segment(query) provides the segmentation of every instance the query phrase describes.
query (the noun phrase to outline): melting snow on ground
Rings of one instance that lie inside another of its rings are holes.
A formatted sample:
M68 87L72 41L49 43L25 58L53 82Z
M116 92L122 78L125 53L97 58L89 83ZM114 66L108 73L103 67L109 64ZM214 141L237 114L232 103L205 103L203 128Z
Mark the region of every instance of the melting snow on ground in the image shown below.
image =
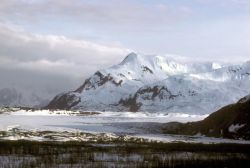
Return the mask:
M74 140L84 141L104 138L110 140L118 138L121 136L125 139L136 138L141 138L152 141L172 142L174 141L193 142L216 143L224 142L222 140L200 137L194 137L165 135L161 133L161 128L163 127L163 123L172 122L188 122L202 120L209 115L194 115L178 113L164 113L158 112L158 113L136 112L138 113L130 112L93 112L65 111L61 110L59 111L39 110L33 111L18 110L13 112L0 113L0 131L5 132L0 134L0 139L10 139L14 140L18 139L41 140L48 140L47 137L51 137L52 139L61 141ZM245 143L249 141L238 141L230 140L230 142Z

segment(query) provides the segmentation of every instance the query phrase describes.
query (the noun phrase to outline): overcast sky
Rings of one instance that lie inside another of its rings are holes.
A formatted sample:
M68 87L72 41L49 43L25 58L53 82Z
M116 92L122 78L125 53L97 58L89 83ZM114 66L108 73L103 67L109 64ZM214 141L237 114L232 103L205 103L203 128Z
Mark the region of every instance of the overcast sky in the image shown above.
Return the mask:
M84 81L84 79L100 68L104 68L121 61L125 55L132 51L149 54L173 54L183 56L191 59L227 61L241 61L250 60L250 0L136 0L0 0L0 73L1 77L0 88L23 86L28 87L36 83L36 88L45 87L57 92L74 88Z

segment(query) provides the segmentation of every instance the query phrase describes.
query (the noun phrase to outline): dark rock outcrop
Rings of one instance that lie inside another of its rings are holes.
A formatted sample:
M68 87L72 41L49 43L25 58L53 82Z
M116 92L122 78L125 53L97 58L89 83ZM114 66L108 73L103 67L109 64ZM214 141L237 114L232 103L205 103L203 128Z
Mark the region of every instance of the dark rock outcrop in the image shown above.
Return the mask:
M96 89L96 88L105 84L108 82L110 82L116 86L121 86L121 85L123 81L124 80L115 81L113 77L110 74L106 75L103 74L99 71L97 71L94 75L93 79L95 77L96 77L99 79L95 81L91 81L92 79L90 78L86 79L84 83L79 88L75 90L75 92L82 93L84 89L85 90Z
M68 92L70 93L65 93L57 96L44 108L49 109L61 109L68 110L70 109L76 105L81 101L81 98L77 96L72 92Z
M139 110L142 105L142 104L138 99L148 100L152 100L152 101L157 98L158 98L161 100L166 99L168 100L173 99L181 95L175 95L170 92L166 87L162 86L156 86L152 87L147 87L139 89L134 95L129 97L128 99L121 99L118 103L124 106L129 108L129 110L135 112Z

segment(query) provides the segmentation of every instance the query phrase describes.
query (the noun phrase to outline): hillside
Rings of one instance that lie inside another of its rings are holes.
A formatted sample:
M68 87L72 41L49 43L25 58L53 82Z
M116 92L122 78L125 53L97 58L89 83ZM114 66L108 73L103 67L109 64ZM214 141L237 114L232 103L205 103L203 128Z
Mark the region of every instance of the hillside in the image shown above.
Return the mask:
M201 121L195 122L185 123L187 124L179 123L167 123L164 129L164 133L173 134L196 135L202 135L215 137L219 137L236 139L240 138L250 140L250 96L246 96L238 101L237 103L226 106L208 116L208 117Z

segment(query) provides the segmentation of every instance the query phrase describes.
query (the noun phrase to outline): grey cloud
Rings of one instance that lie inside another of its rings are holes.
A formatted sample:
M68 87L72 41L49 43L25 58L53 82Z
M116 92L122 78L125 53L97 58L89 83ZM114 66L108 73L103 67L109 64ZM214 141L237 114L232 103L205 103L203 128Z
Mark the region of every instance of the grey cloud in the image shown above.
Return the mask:
M59 20L65 20L71 22L81 22L85 24L95 24L110 27L109 25L122 28L123 26L135 29L138 25L139 27L151 25L151 28L158 28L155 26L162 26L162 23L170 23L180 19L186 18L187 15L191 14L191 9L187 7L183 6L172 6L164 4L148 5L131 0L111 0L107 1L97 0L92 1L80 0L75 0L71 1L67 0L55 0L33 1L26 1L12 0L10 1L4 0L1 6L0 17L3 21L6 18L13 20L19 20L19 22L25 22L29 21L35 22L39 22L41 18L45 19L58 21Z
M129 52L130 50L118 47L101 45L88 41L71 39L63 36L41 35L24 33L26 32L12 30L6 27L2 26L0 29L0 39L4 39L0 41L0 56L2 67L11 64L16 65L12 68L18 68L43 71L50 71L54 73L77 74L77 72L82 75L86 75L95 70L102 67L111 65L113 62L117 62ZM78 72L82 70L82 74Z

